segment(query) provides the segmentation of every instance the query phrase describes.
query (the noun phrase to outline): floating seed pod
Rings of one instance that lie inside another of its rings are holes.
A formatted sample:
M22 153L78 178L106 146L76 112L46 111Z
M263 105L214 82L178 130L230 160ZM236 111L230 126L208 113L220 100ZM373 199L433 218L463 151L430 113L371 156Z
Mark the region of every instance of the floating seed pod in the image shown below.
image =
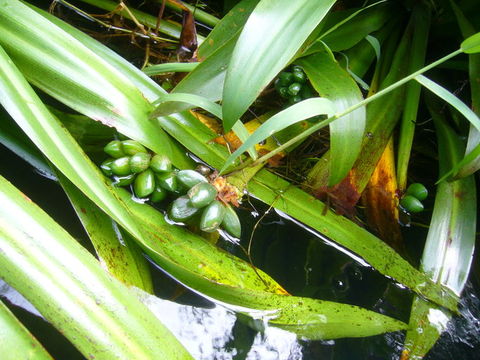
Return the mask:
M225 212L225 207L219 200L214 200L211 204L206 207L202 214L199 225L201 231L210 232L216 231L222 222L224 218Z
M168 213L170 219L177 222L183 222L191 218L201 210L192 206L188 197L189 196L182 196L173 201Z
M400 204L404 209L410 213L416 213L420 212L424 210L424 207L422 203L415 197L411 195L406 195L401 199Z
M162 173L171 172L172 170L172 164L170 160L167 156L157 154L152 157L150 164L150 168L154 171L158 173Z
M131 172L134 173L139 173L144 171L149 168L150 164L151 155L147 153L140 152L135 154L130 157L130 163Z
M241 234L241 224L237 214L235 210L229 205L225 205L225 213L221 226L226 232L233 236L237 238L240 238Z
M195 169L195 171L206 177L206 176L210 175L212 171L208 166L201 164L199 164Z
M112 168L111 170L111 165L114 160L115 159L108 159L103 162L102 163L100 166L101 169L104 174L109 177L113 175Z
M148 196L154 192L155 188L155 177L153 171L148 169L143 172L137 175L134 181L133 186L134 191L135 195L139 198L143 198Z
M113 160L110 167L113 174L119 176L125 176L131 174L130 163L130 157L126 156Z
M173 171L169 173L166 173L156 174L156 177L159 185L170 192L177 192L179 188L177 173Z
M133 140L124 140L123 142L122 140L123 149L126 155L133 155L140 152L147 153L147 149L141 144L137 141Z
M178 181L182 184L188 188L190 188L197 184L201 182L208 182L208 180L203 175L199 173L194 170L182 170L178 172L177 177Z
M413 183L407 188L406 195L410 195L415 197L416 198L421 201L426 199L428 195L428 191L424 185L420 183Z
M120 158L125 156L126 155L123 148L122 142L118 140L113 140L108 143L104 148L104 152L114 158Z
M163 201L168 195L168 191L157 184L153 192L150 197L150 200L155 203Z
M201 208L206 206L210 204L216 197L218 192L214 186L209 183L201 182L191 188L188 192L188 196L192 205L197 208Z
M128 174L130 175L122 176L115 176L113 179L113 183L112 183L114 186L121 187L130 185L134 180L136 176L136 174Z
M302 85L296 82L288 86L288 93L293 96L297 95L300 91L302 89Z

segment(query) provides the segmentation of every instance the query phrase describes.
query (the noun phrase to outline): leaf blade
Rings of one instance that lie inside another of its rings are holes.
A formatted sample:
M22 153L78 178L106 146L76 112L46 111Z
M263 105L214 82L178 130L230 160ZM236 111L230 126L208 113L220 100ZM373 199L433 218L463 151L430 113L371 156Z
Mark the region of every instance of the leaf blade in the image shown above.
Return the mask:
M223 93L223 105L224 127L227 132L247 109L263 89L290 60L308 36L321 21L335 1L327 0L320 3L303 0L294 1L282 0L273 2L262 0L256 7L250 16L236 44L226 75Z

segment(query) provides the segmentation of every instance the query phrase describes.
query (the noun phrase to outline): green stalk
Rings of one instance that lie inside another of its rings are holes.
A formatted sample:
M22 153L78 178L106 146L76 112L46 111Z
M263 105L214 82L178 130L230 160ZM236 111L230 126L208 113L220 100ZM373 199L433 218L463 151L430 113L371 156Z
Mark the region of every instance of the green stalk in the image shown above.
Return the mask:
M399 189L405 189L407 184L407 177L408 167L414 135L418 108L420 99L421 85L417 82L412 82L406 85L405 100L405 104L401 124L398 149L397 174L397 180ZM431 17L430 6L423 3L421 3L413 9L414 24L414 28L410 61L408 71L411 72L419 68L424 65Z
M195 62L193 63L166 63L149 66L143 69L144 73L149 76L153 76L158 75L169 72L191 72L201 63Z
M214 27L220 22L220 19L206 12L195 6L182 2L182 5L186 7L194 16L197 20L207 25ZM181 6L171 1L166 1L165 5L172 9L178 10L182 10ZM154 0L158 3L160 3L164 0Z

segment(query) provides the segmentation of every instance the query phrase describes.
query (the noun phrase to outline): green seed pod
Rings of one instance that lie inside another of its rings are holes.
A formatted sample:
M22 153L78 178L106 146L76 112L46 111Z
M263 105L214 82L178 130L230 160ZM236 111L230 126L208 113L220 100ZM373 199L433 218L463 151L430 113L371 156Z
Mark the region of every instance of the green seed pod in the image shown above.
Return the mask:
M288 103L290 104L294 104L299 102L303 100L303 99L300 95L296 95L291 97L290 96Z
M122 143L125 154L129 155L133 155L140 152L147 153L147 149L141 144L137 141L133 140L123 140Z
M111 170L111 165L114 160L115 159L108 159L103 162L102 163L100 166L101 169L104 174L109 177L113 175L112 168Z
M422 201L426 199L428 195L428 191L424 185L420 183L413 183L407 188L406 195L410 195L413 196L419 200Z
M179 188L177 173L175 172L169 172L171 173L166 173L156 174L157 180L159 185L166 190L170 192L177 192Z
M172 170L172 164L170 160L167 156L157 154L151 159L150 166L152 170L158 173L162 173L171 172Z
M274 87L277 92L279 92L281 88L285 86L279 78L277 78L274 83Z
M195 169L195 171L206 177L206 176L210 175L212 171L208 166L201 164L199 164Z
M286 98L286 99L290 97L290 95L288 91L288 87L282 87L279 89L279 93L281 97Z
M208 182L208 180L203 175L199 173L194 170L182 170L178 172L177 177L180 183L182 184L188 188L190 188L197 184L201 182Z
M148 169L143 172L137 175L134 181L133 186L134 191L135 195L139 198L143 198L148 196L148 195L152 194L155 189L155 177L153 171Z
M104 152L114 158L120 158L125 156L126 155L123 148L122 142L117 140L113 140L108 143L104 148Z
M293 96L297 95L300 91L302 89L302 85L296 82L294 83L292 83L288 88L288 93Z
M301 84L305 83L307 78L305 73L301 69L299 70L294 70L292 73L293 81L297 83L301 83Z
M278 79L281 86L287 86L291 84L293 80L293 74L290 72L283 71L285 72L281 72L278 76Z
M155 188L155 189L151 195L150 200L155 203L163 201L168 195L168 191L163 188L157 184Z
M112 161L111 166L112 173L118 176L125 176L131 174L130 161L130 157L126 156L119 158Z
M241 225L240 221L236 212L230 205L226 205L225 208L226 208L224 217L221 226L226 232L233 236L237 238L240 238L241 234Z
M201 208L208 205L215 199L217 195L217 191L215 187L209 183L201 182L191 188L188 192L188 196L192 205L197 208Z
M410 213L416 213L420 212L424 210L424 207L422 203L415 197L411 195L406 195L401 199L400 204L404 209Z
M301 66L297 65L293 65L292 68L292 73L295 72L304 72L303 68Z
M126 176L122 176L120 177L116 176L112 179L114 180L113 185L119 187L127 186L131 184L134 180L136 176L136 174L130 174Z
M219 200L214 200L211 204L206 207L202 214L199 225L201 231L210 232L216 231L222 222L224 218L225 212L225 207Z
M135 153L137 154L131 156L130 161L130 166L132 173L139 173L144 171L149 168L150 163L151 155L147 153L143 153L142 152L138 153Z
M184 222L192 217L201 210L192 206L188 197L189 196L182 196L173 201L168 213L170 219L177 222Z

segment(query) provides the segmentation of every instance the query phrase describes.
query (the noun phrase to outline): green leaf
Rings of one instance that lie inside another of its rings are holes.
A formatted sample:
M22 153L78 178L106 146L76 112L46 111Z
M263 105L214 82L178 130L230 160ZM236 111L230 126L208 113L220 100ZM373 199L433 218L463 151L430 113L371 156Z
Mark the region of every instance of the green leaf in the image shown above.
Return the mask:
M414 79L424 86L448 103L465 116L468 121L478 130L480 131L480 118L464 103L454 95L447 90L431 80L422 75L418 75Z
M262 0L251 14L236 44L226 75L223 94L224 129L228 131L281 69L285 67L311 33L324 17L335 1L327 0L320 3L306 0L298 0L293 2L288 0Z
M443 182L438 185L434 208L420 267L436 282L440 283L454 290L458 295L462 292L469 274L473 257L476 235L477 204L475 179L472 175L463 179L451 182ZM451 315L448 311L440 308L416 296L413 302L409 325L410 329L407 333L404 353L409 354L407 358L418 359L426 355L446 328ZM462 156L463 146L457 135L447 126L442 118L440 106L433 107L430 101L429 109L435 123L439 144L439 155L441 170L448 169Z
M102 211L67 179L61 174L59 174L59 180L92 242L98 257L109 273L128 286L135 286L149 293L153 293L153 286L148 263L133 240L126 234L122 232L109 216Z
M75 345L85 357L109 360L113 358L134 359L191 359L190 355L169 331L156 319L154 315L129 292L127 288L106 274L95 259L74 239L45 213L3 178L0 177L0 268L0 276L18 291L38 309L40 313Z
M9 310L1 300L0 303L0 352L5 359L46 360L53 359L42 346L34 337Z
M461 50L467 54L471 54L480 52L480 33L475 33L477 34L472 35L466 39L461 43Z
M425 275L414 268L381 240L348 219L326 210L326 205L277 176L265 170L260 171L246 184L242 173L251 169L248 168L234 176L229 176L228 180L240 189L244 188L251 194L267 204L303 223L359 256L381 273L392 278L425 297L450 309L455 309L458 298L448 289L439 286L430 281ZM173 136L191 151L201 155L202 160L214 167L220 167L229 155L226 148L210 141L215 135L192 115L190 118L176 119L172 117L162 119L162 126Z
M147 119L152 107L145 96L126 76L122 68L107 62L95 52L63 30L19 1L13 0L4 0L4 6L0 7L0 46L3 46L16 65L33 84L72 108L109 126L113 126L126 136L141 142L155 152L172 154L171 160L182 168L188 161L160 128Z
M171 93L161 97L153 104L159 104L157 108L152 112L151 117L156 117L170 114L169 112L165 113L165 109L161 104L173 102L180 102L187 103L196 107L199 107L209 112L218 118L223 119L221 106L205 98L194 94L180 93ZM250 134L244 125L241 121L237 121L232 128L235 133L242 142L245 142L248 138ZM254 146L247 149L253 159L257 159L257 154Z
M243 144L240 148L239 148L227 159L220 172L224 172L244 151L267 138L277 132L289 126L298 122L318 115L322 115L327 114L330 118L335 112L334 104L330 100L323 98L310 98L293 105L273 116L260 126Z
M331 302L290 296L272 279L262 271L220 249L198 236L181 227L168 224L163 215L150 206L139 204L132 200L130 194L122 189L117 189L118 193L128 205L136 219L146 230L146 236L142 244L146 253L166 271L180 282L209 297L241 308L233 308L257 317L261 317L273 325L278 326L310 339L320 339L350 336L367 336L384 332L403 329L405 325L400 321L354 306Z
M314 88L318 92L321 97L331 100L336 112L340 112L364 100L361 92L353 79L327 52L320 52L300 59L296 62L304 69ZM330 187L340 182L347 174L352 167L357 158L360 151L364 135L366 116L365 107L361 107L337 120L330 124L330 177L328 183Z
M406 190L408 169L415 130L418 109L420 101L421 91L421 85L416 82L411 82L406 85L405 96L405 103L402 115L401 126L398 148L397 163L397 180L399 189ZM430 6L421 2L414 7L412 17L414 29L412 40L412 45L411 54L409 58L408 72L411 73L419 69L424 65L431 19Z

